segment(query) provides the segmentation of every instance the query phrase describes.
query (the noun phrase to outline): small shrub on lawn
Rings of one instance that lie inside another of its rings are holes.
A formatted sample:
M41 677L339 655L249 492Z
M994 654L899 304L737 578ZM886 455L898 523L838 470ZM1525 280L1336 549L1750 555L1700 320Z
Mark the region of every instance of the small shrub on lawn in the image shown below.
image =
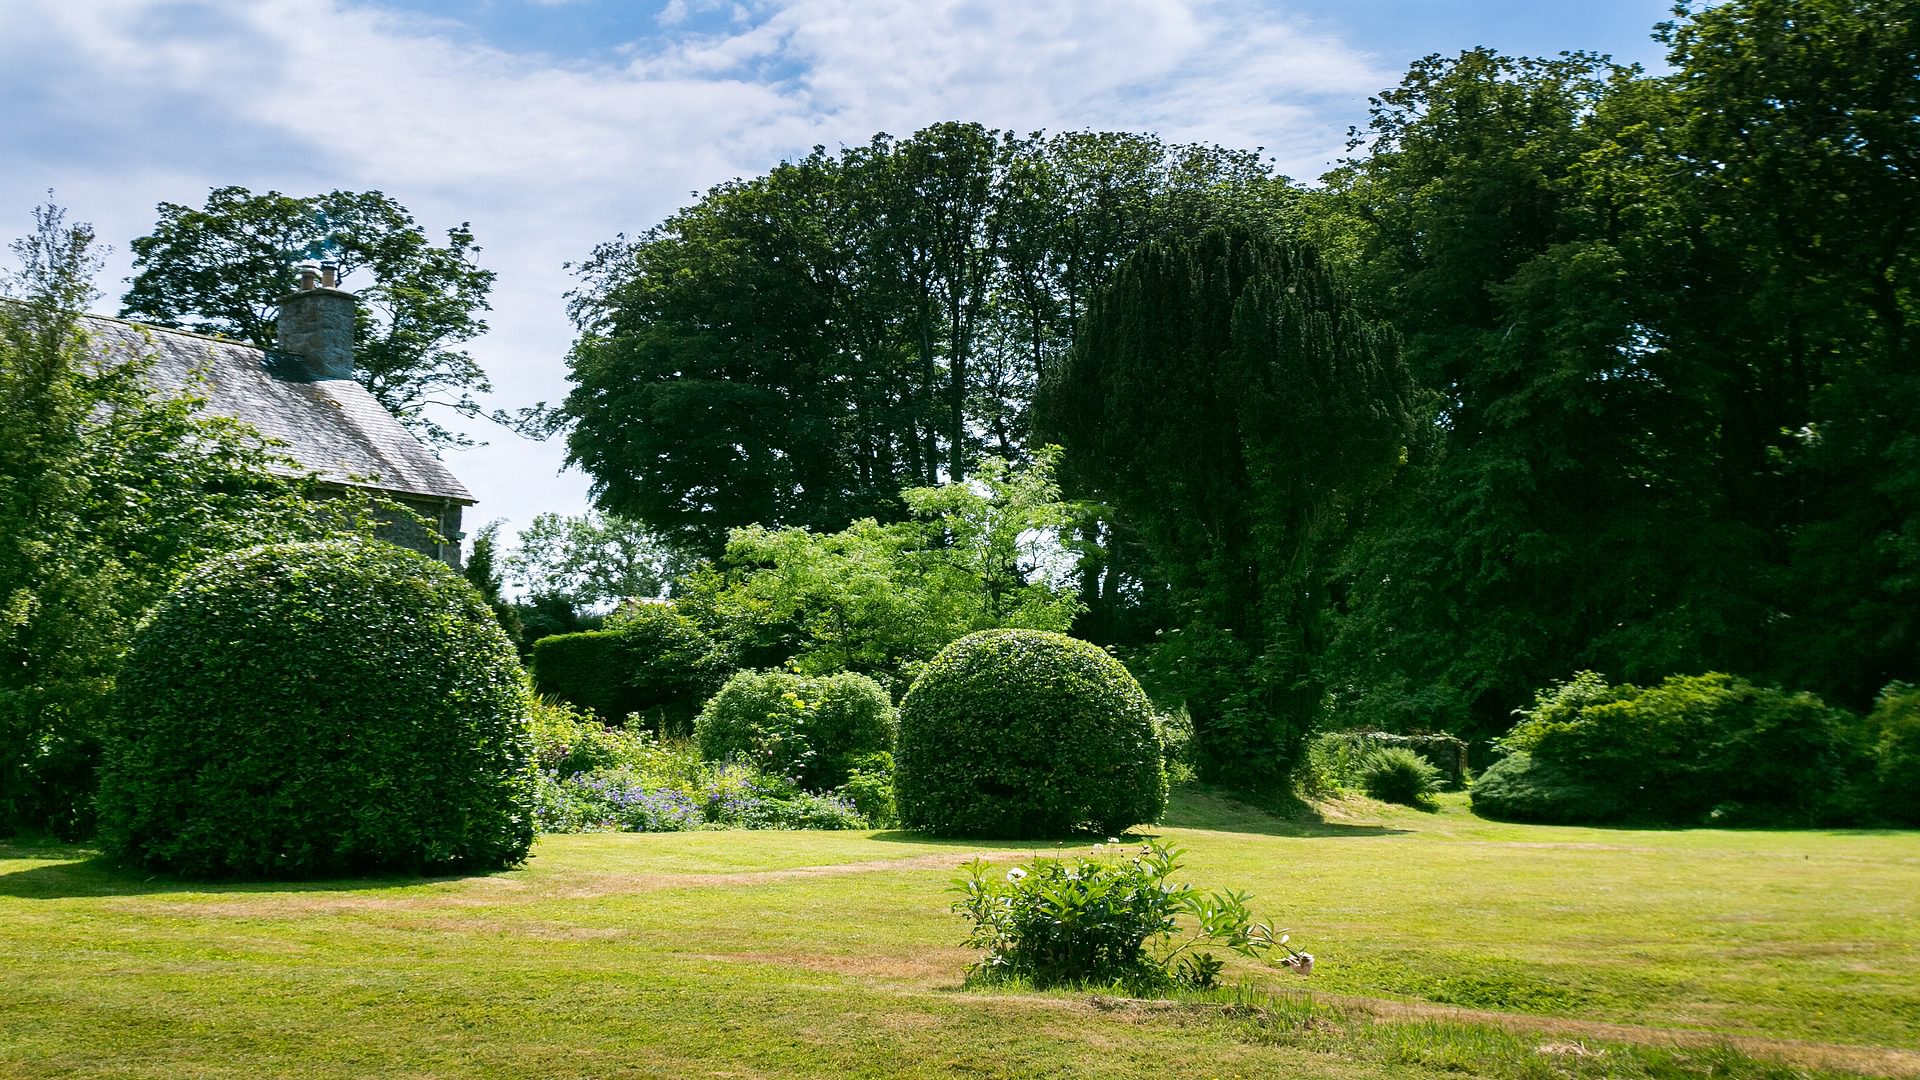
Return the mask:
M1215 985L1225 962L1212 948L1256 958L1280 948L1287 955L1283 962L1303 975L1312 971L1312 957L1287 947L1287 934L1252 920L1245 893L1204 891L1169 879L1179 866L1180 850L1151 842L1130 855L1115 841L1096 846L1094 857L1042 858L997 876L984 860L973 860L951 890L962 894L951 907L973 923L966 945L985 953L970 969L969 981L992 982L1023 980L1040 989L1060 985L1118 985L1133 994L1161 993L1175 987L1204 988Z
M1167 783L1151 705L1125 666L1097 646L1058 634L1025 630L990 630L969 635L949 645L928 665L901 704L895 780L899 816L905 826L945 835L1017 837L1056 836L1079 830L1111 835L1159 817L1166 803Z
M1404 747L1387 747L1372 752L1363 759L1361 766L1361 781L1367 794L1382 801L1417 807L1430 807L1439 785L1440 772L1435 766L1413 751Z
M703 708L693 727L703 756L710 761L746 760L763 770L785 776L807 790L824 793L848 782L855 760L892 750L897 714L887 693L870 677L850 672L815 678L787 672L736 672Z
M437 872L497 868L522 861L532 841L532 745L527 726L528 695L515 652L486 604L465 580L443 564L383 542L348 542L263 545L214 560L195 570L163 600L137 634L119 680L100 793L101 839L109 853L145 866L190 876L290 878L389 871Z
M1362 729L1325 732L1314 736L1307 744L1304 767L1299 778L1304 791L1319 794L1337 794L1349 790L1365 788L1364 765L1375 751L1393 748L1404 748L1415 753L1439 770L1438 783L1454 787L1464 787L1467 777L1467 743L1449 733L1401 734Z

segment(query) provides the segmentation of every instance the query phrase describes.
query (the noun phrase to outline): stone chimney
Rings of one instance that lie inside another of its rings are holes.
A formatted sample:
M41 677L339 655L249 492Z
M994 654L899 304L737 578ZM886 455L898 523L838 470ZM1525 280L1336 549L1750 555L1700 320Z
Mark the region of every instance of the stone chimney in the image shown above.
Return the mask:
M280 300L277 330L277 350L302 361L313 379L343 379L352 378L355 319L355 295L338 288L336 263L301 264L298 290Z

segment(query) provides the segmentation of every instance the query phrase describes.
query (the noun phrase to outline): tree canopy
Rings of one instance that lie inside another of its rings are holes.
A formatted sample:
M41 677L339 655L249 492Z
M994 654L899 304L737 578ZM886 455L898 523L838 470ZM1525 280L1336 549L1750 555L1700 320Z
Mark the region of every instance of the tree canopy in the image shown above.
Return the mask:
M441 425L427 410L440 407L469 418L481 414L473 395L492 389L483 371L459 346L487 331L481 315L495 275L472 261L480 250L467 223L447 230L445 245L436 245L405 209L381 192L335 192L303 198L231 186L212 190L203 208L161 202L153 233L132 241L135 275L122 301L122 314L161 325L226 336L268 349L275 345L277 300L296 289L299 262L323 258L337 262L344 287L363 271L370 280L359 286L354 376L385 406L431 445L457 445L470 441Z
M1373 529L1350 551L1351 591L1335 675L1344 704L1371 722L1499 733L1531 690L1585 667L1648 683L1675 672L1726 670L1865 706L1882 684L1914 674L1920 634L1913 611L1920 476L1915 471L1913 292L1920 270L1912 224L1920 195L1920 76L1914 54L1920 19L1910 6L1881 0L1732 0L1662 26L1674 72L1658 77L1579 53L1551 61L1513 60L1481 50L1422 61L1376 103L1365 152L1332 175L1314 207L1314 229L1345 236L1342 267L1363 303L1402 327L1415 377L1437 393L1425 449Z
M985 453L1020 461L1030 453L1027 413L1038 373L1063 353L1086 306L1125 254L1149 236L1197 229L1218 219L1274 217L1294 194L1255 154L1167 144L1151 136L1099 133L1020 137L971 124L945 123L900 140L884 135L834 156L821 149L759 177L722 184L641 237L602 244L584 264L572 311L581 331L571 356L569 457L592 476L599 506L643 522L677 547L717 555L730 528L754 524L837 531L860 517L900 520L899 490L965 478Z

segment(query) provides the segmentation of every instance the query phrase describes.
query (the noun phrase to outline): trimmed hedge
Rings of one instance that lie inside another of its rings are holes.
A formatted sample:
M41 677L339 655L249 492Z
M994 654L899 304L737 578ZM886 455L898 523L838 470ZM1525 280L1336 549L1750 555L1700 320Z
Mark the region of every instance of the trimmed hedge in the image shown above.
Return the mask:
M118 680L99 796L102 844L111 855L145 866L195 877L302 878L387 871L438 872L499 868L523 861L532 842L532 745L526 717L530 699L514 650L481 597L448 566L386 543L372 541L265 545L203 564L164 599L137 633Z
M787 672L737 672L706 705L695 722L695 736L703 757L713 762L742 757L758 767L786 776L810 791L827 791L846 783L857 760L892 750L897 714L887 693L871 678L851 671L823 677L809 677Z
M894 790L902 825L938 834L1016 838L1054 836L1080 831L1110 834L1157 819L1165 808L1167 785L1151 704L1127 668L1095 645L1055 633L1012 629L976 632L949 645L927 665L901 704Z
M640 605L621 614L616 624L605 629L545 637L532 644L531 671L537 691L591 710L608 723L625 724L630 714L642 714L644 724L662 732L685 732L702 703L725 676L728 666L720 649L693 622L665 605Z

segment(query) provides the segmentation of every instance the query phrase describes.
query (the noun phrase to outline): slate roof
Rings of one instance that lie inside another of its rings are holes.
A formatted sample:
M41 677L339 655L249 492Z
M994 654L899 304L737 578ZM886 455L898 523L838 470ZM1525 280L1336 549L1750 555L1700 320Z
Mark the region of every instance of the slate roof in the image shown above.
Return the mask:
M206 399L206 411L243 420L271 439L286 444L278 451L330 482L407 495L474 503L473 496L450 471L360 384L350 379L311 379L300 361L238 342L89 315L84 320L94 351L122 355L151 354L154 359L152 377L158 389L175 393L189 388L191 373L198 369L204 377L190 389Z

